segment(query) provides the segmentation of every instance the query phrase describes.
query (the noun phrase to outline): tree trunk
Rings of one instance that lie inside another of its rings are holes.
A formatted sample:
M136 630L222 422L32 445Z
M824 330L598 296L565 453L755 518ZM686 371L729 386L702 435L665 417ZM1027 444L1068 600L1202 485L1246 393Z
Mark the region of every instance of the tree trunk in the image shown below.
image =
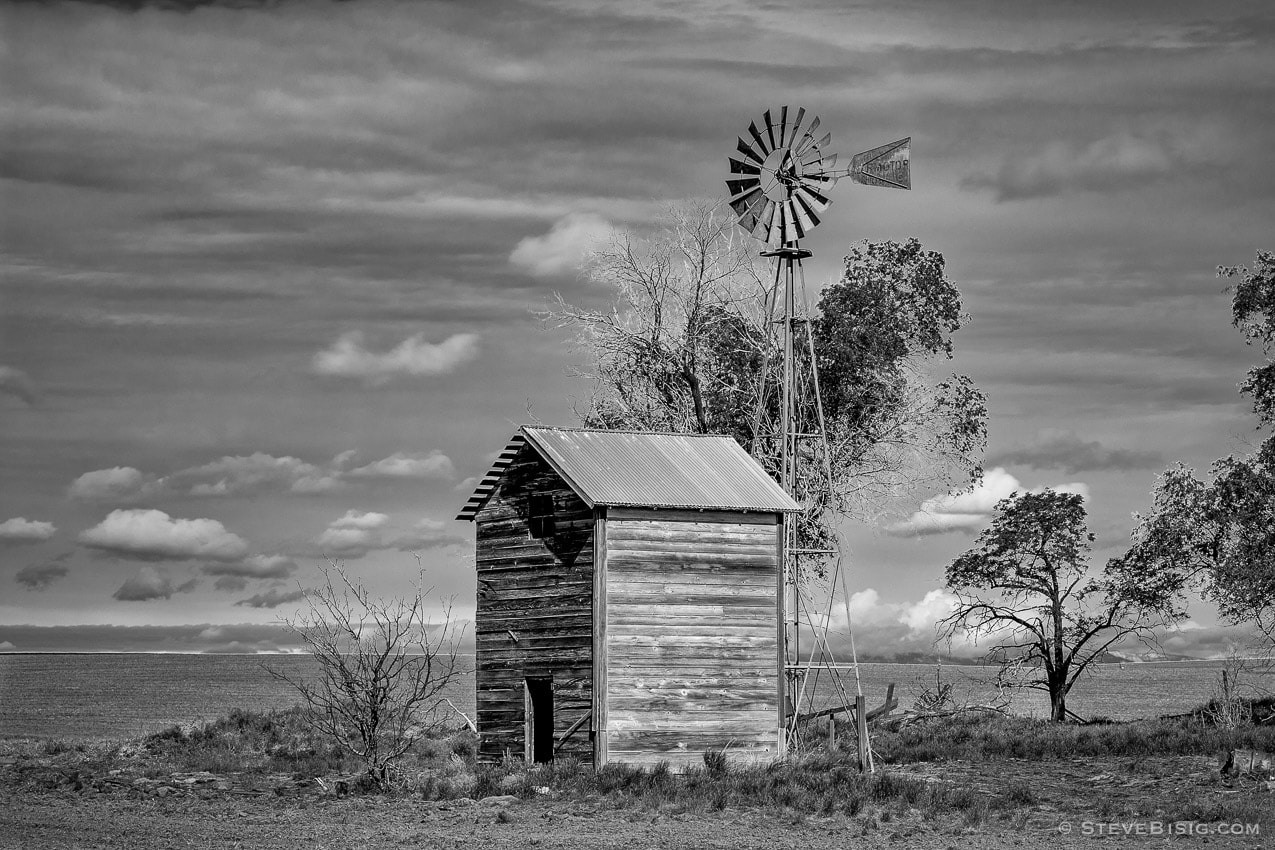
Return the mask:
M1068 667L1064 666L1060 669L1049 670L1047 674L1051 708L1051 721L1058 722L1064 722L1067 718L1066 700Z
M1062 722L1066 720L1066 707L1065 700L1066 696L1059 687L1057 690L1052 682L1051 685L1051 720L1055 722Z

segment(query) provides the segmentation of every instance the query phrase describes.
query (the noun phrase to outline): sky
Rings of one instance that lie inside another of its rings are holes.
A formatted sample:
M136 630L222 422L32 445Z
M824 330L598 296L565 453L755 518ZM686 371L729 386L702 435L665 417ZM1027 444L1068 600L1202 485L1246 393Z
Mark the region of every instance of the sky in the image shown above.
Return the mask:
M652 234L679 200L721 197L736 136L765 110L792 104L819 116L842 156L911 135L912 192L839 184L824 222L805 240L809 284L831 283L852 243L912 237L943 254L969 314L949 369L970 375L989 396L988 476L975 492L892 505L879 527L846 527L859 648L880 654L927 647L944 608L943 571L987 522L994 502L1016 490L1058 486L1085 494L1098 564L1120 553L1160 471L1178 460L1196 468L1255 444L1255 420L1236 387L1259 356L1230 325L1229 299L1214 271L1275 247L1275 9L1265 2L806 2L796 9L754 2L280 2L26 2L0 8L0 650L260 651L287 646L278 626L330 556L385 596L405 593L421 564L435 598L453 598L455 617L473 616L472 526L452 519L519 423L575 424L571 404L589 389L566 373L581 355L534 314L557 292L573 303L603 307L612 293L581 275L580 261L614 233ZM1162 636L1165 651L1218 656L1242 634L1196 601L1189 621Z

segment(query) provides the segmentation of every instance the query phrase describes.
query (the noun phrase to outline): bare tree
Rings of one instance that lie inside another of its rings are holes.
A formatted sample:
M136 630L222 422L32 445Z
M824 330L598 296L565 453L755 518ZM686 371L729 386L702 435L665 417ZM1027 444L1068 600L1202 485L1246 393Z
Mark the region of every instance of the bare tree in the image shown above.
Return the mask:
M749 416L769 335L766 324L764 270L747 238L711 204L699 203L671 209L668 229L649 241L621 233L591 257L585 273L594 282L613 289L616 302L606 310L570 305L559 295L543 316L551 324L575 331L577 349L588 357L575 373L594 381L593 391L577 415L590 426L725 434L745 426L734 414Z
M452 621L450 603L444 604L440 623L430 622L427 611L429 593L419 575L412 596L389 599L373 597L365 586L332 561L323 571L324 583L305 590L306 607L282 623L303 642L320 667L317 678L289 675L273 669L270 673L298 689L311 727L363 762L368 773L383 785L388 779L390 767L418 741L442 727L447 690L461 673L457 663L457 644L461 632Z
M959 599L952 613L939 623L941 633L950 639L962 634L992 643L987 653L1010 677L1023 676L1023 685L1048 692L1054 722L1067 719L1066 696L1079 678L1114 645L1125 638L1150 638L1154 627L1180 616L1175 587L1153 589L1114 558L1100 576L1090 576L1086 563L1093 536L1087 530L1082 496L1047 490L1041 493L1014 494L997 504L991 527L982 531L975 545L947 567L946 585Z

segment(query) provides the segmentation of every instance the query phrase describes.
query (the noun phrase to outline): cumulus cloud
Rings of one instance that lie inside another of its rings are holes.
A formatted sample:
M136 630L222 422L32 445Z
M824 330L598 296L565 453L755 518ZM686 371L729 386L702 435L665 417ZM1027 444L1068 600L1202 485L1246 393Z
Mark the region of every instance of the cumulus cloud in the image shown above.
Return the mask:
M411 531L394 539L391 545L399 551L415 551L462 544L466 542L465 538L451 532L452 525L437 520L423 519L415 524Z
M49 540L57 529L53 523L26 519L22 517L16 517L0 522L0 542L11 543L36 543Z
M72 498L88 502L129 501L158 492L158 481L132 466L111 466L111 469L95 469L91 472L85 473L73 481L66 492Z
M898 620L912 631L932 633L938 621L952 613L957 603L957 596L942 588L929 590L921 600L905 606L899 615Z
M171 490L197 496L228 496L263 492L269 490L308 493L326 492L340 486L336 478L319 467L291 456L276 457L261 451L245 456L225 456L209 463L181 470L173 474L165 483Z
M984 474L978 485L971 490L933 497L924 501L918 510L906 520L886 527L886 533L896 537L923 536L981 529L988 524L996 504L1013 493L1026 491L1020 481L1001 467L995 467ZM1073 493L1088 497L1088 486L1080 482L1053 485L1048 488L1058 492ZM1029 492L1040 492L1047 488L1040 487Z
M920 600L885 602L874 588L866 588L851 594L849 604L857 652L862 657L884 658L899 657L930 657L936 654L972 655L977 651L968 641L958 640L950 644L936 644L936 623L951 612L955 597L944 589L929 590ZM847 657L850 650L845 605L837 599L831 608L828 637L837 657Z
M1068 473L1109 470L1121 471L1160 468L1164 463L1164 456L1160 452L1106 447L1100 441L1084 441L1072 432L1058 429L1044 429L1031 444L994 456L993 462L1003 464L1018 464L1044 469L1060 469Z
M27 405L33 405L37 402L33 384L25 372L16 368L0 365L0 395L8 395L19 399Z
M355 510L348 510L346 514L331 523L330 527L336 529L346 529L369 530L382 528L389 523L388 515L376 512L361 513Z
M19 570L15 575L15 581L30 590L43 590L66 577L69 571L66 567L53 563L47 564L31 565Z
M117 556L142 560L186 560L200 558L223 562L240 561L247 553L247 543L237 535L230 532L218 521L210 519L174 519L162 511L151 509L118 509L111 512L101 523L81 533L79 539L84 546Z
M457 333L436 344L426 342L422 333L415 334L387 352L377 353L364 347L362 332L352 331L341 335L331 347L315 354L312 361L312 368L318 374L331 376L359 378L372 385L380 385L397 376L418 376L443 374L474 358L478 352L478 335L471 333Z
M209 462L177 470L161 477L125 465L82 473L68 488L70 498L86 501L130 501L167 495L206 497L230 497L274 492L301 495L323 495L339 491L352 481L435 478L450 478L455 472L451 459L439 450L424 452L396 452L384 458L353 468L358 452L350 450L339 454L326 464L315 464L289 455L277 456L260 451L247 455L224 456Z
M71 498L88 501L127 500L139 497L146 494L155 486L155 481L133 467L117 467L108 468L87 472L78 477L69 487L68 494Z
M442 452L436 450L425 454L412 454L397 452L381 460L350 470L347 475L356 478L448 478L454 475L455 470L452 461Z
M250 556L238 562L207 564L200 569L206 575L248 580L265 579L281 579L289 577L298 567L294 560L282 555L263 555L259 554ZM227 589L219 584L217 589Z
M385 514L374 512L361 513L350 509L346 514L334 521L315 539L315 543L325 555L336 555L352 558L361 557L374 549L384 548L379 531L389 523L389 517Z
M188 592L194 589L199 582L194 578L175 586L168 571L148 566L139 567L136 574L126 580L113 594L113 598L119 601L147 601L157 599L169 599L175 594Z
M522 238L509 256L510 263L538 277L546 277L564 273L579 268L587 254L601 242L611 237L615 230L608 221L598 215L587 213L571 213L555 222L548 233L540 236Z
M974 174L962 179L963 188L992 191L1000 202L1050 196L1083 189L1109 191L1146 183L1172 175L1180 166L1193 159L1180 140L1164 135L1153 137L1123 133L1102 138L1083 145L1065 141L1052 142L1034 153L1008 157L994 174Z
M270 590L236 602L236 606L244 606L256 608L268 608L272 609L287 603L299 601L304 598L304 592L299 589L285 592L278 589L270 589Z

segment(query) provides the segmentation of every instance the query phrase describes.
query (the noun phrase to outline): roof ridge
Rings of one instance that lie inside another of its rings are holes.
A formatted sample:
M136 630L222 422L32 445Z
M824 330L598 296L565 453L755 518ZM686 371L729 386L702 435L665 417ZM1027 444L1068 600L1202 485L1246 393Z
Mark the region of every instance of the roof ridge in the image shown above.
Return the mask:
M570 427L564 427L545 425L527 424L518 426L521 429L545 430L581 433L623 434L653 436L704 437L734 439L732 435L719 433L708 433L663 431Z

